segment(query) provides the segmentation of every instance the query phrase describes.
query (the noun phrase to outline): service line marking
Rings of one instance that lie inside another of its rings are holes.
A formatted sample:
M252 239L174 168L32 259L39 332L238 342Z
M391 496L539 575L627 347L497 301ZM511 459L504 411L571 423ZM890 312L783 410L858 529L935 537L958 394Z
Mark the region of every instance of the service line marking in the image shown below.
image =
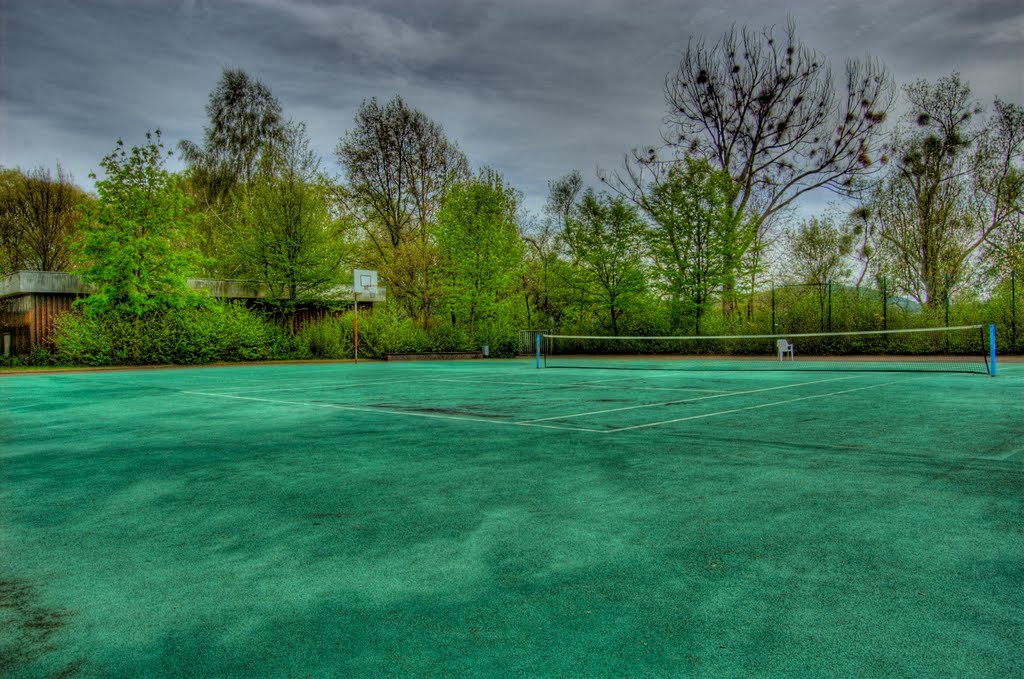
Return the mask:
M911 380L897 380L894 381L827 393L800 397L750 406L691 416L618 428L609 431L613 433L651 427L680 422L713 417L751 410L772 407L800 401L827 397L883 387Z
M751 390L729 392L700 397L648 404L644 404L592 411L567 415L555 416L522 421L523 424L580 417L630 410L668 406L724 397L757 393L793 388L814 384L834 381L855 379L861 375L849 376L823 379Z
M592 382L553 383L535 382L527 382L492 380L436 378L431 381L465 384L496 384L526 386L545 388L570 388L577 389L581 388L612 389L624 391L640 391L644 390L665 391L682 391L723 394L732 393L725 390L715 389L705 389L689 387L650 387L629 385L624 387L614 385L596 384Z

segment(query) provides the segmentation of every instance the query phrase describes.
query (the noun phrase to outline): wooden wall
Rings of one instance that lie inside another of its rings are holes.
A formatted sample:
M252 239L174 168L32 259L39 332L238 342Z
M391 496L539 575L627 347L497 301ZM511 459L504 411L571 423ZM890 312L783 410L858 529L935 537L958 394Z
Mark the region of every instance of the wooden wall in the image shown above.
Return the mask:
M0 300L0 335L11 334L11 344L10 351L12 355L22 355L30 353L33 347L40 345L46 345L52 332L55 317L71 309L74 302L81 295L54 293L30 293Z

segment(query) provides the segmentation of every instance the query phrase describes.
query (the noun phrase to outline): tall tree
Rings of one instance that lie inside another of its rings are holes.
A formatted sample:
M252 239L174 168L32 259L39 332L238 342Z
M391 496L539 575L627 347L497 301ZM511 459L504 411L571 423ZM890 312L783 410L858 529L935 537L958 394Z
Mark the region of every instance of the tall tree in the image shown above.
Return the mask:
M848 61L840 91L827 60L798 40L792 20L781 37L771 28L757 30L732 28L713 46L692 38L677 70L666 78L665 95L668 108L665 141L671 153L703 156L732 178L737 188L731 207L744 226L731 255L724 286L727 299L747 250L763 240L773 218L807 193L823 188L846 194L857 186L856 179L878 169L882 146L881 126L895 98L893 79L879 62L868 59ZM664 162L654 148L634 152L613 182L641 205L644 186L655 184Z
M182 189L180 180L166 170L160 133L146 133L146 144L129 148L119 139L114 151L102 159L101 164L106 176L96 181L97 200L84 205L82 220L78 223L84 237L74 247L80 258L78 272L85 283L95 286L98 290L84 301L87 313L141 316L152 310L171 307L176 308L196 303L199 297L187 286L187 277L198 264L199 254L183 245L189 241L190 233L202 216L189 211L191 202Z
M800 223L797 227L786 232L786 264L785 273L796 278L801 283L822 286L831 281L845 281L851 273L849 258L853 252L857 235L854 225L849 222L837 223L830 217L812 217Z
M41 168L25 173L18 171L6 171L0 185L0 250L7 256L0 256L0 270L28 269L47 271L68 271L71 265L70 241L77 236L76 223L79 217L79 208L88 199L85 193L74 184L72 179L58 165L56 177L47 169Z
M572 267L571 280L584 302L591 305L607 318L607 327L615 334L619 334L621 320L626 310L639 299L646 288L646 282L642 267L644 254L643 237L644 225L635 208L622 197L599 194L590 189L581 192L582 182L578 173L572 173L550 186L549 209L564 221L562 236Z
M984 109L972 96L970 86L955 73L931 83L920 79L904 89L909 109L905 126L893 137L891 172L878 184L873 198L884 254L903 291L922 304L935 308L943 303L947 289L961 285L971 277L982 248L1012 224L1019 213L1021 196L1020 165L1024 147L1024 128L1020 107L999 103L994 121L987 125L983 117Z
M334 186L321 168L321 158L311 148L305 125L300 123L287 126L281 143L264 153L261 169L250 183L249 197L234 235L235 247L241 270L247 275L263 283L269 291L271 301L284 311L291 311L297 302L317 298L341 281L343 263L351 252L345 238L348 225L331 206Z
M560 324L565 307L565 287L562 283L566 277L563 271L565 263L560 257L562 245L561 232L561 223L548 214L542 221L530 221L525 224L521 234L524 245L523 289L528 327L545 328Z
M485 169L469 182L455 186L448 195L438 215L437 237L445 303L455 320L468 326L470 337L476 337L480 320L493 320L513 299L523 266L524 248L518 232L516 215L520 197L496 171Z
M735 189L728 175L713 168L706 159L687 158L682 165L674 166L649 193L649 213L654 222L647 235L660 287L673 298L682 303L687 315L693 319L698 335L702 317L714 301L714 296L721 290L739 229L730 206Z
M402 98L397 96L382 106L375 98L363 103L356 115L355 127L339 140L336 151L339 162L345 168L354 203L358 206L371 247L370 257L388 283L390 289L403 299L408 310L427 324L436 301L437 285L430 275L437 262L432 233L442 198L452 186L469 178L468 162L455 143L448 140L441 127L420 111L408 107Z
M975 190L971 195L972 207L979 220L991 226L984 248L989 269L1003 276L1011 270L1024 268L1024 106L996 98L988 124L978 144L979 148Z
M282 107L266 85L240 69L225 68L217 85L210 94L206 109L210 124L204 127L204 139L202 147L186 139L179 143L179 147L186 163L226 169L235 180L244 184L252 180L258 170L261 158L267 147L282 140L285 133L285 124L282 115Z
M285 123L282 117L282 107L266 85L240 69L225 68L205 107L209 122L204 128L204 138L201 145L189 140L179 141L179 148L188 168L188 187L198 209L208 216L200 234L200 245L204 255L212 261L212 269L217 273L234 275L238 273L223 265L228 245L225 241L225 233L237 216L237 211L244 202L237 193L252 182L260 170L262 158L270 148L283 142L285 135Z

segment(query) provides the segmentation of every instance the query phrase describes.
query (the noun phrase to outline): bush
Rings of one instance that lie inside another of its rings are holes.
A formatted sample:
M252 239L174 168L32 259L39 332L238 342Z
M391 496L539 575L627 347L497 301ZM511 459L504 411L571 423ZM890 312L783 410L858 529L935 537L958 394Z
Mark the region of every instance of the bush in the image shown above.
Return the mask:
M354 345L352 315L348 314L339 318L328 318L309 325L301 330L297 338L305 354L310 358L331 359L341 359L352 358L354 354Z
M416 324L414 320L406 316L393 301L389 300L383 304L376 306L373 312L360 317L360 354L372 358L382 358L391 353L407 353L429 351L433 349L431 341L426 332ZM347 314L344 318L351 324L351 315Z
M171 364L197 364L290 358L295 354L298 345L283 329L267 320L263 315L236 304L160 311L142 317L113 315L89 317L76 310L56 318L53 337L55 361L60 364L97 366L114 365Z

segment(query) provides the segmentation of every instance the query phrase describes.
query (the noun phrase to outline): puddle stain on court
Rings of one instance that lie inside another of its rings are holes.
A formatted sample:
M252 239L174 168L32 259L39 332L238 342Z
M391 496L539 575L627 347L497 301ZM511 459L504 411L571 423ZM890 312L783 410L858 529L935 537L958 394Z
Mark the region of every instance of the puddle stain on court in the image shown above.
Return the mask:
M32 664L58 649L51 638L66 625L72 613L64 609L50 608L40 604L35 589L24 579L0 578L0 675L9 676L23 672ZM70 677L79 673L85 663L84 659L76 659L57 672L47 676Z

